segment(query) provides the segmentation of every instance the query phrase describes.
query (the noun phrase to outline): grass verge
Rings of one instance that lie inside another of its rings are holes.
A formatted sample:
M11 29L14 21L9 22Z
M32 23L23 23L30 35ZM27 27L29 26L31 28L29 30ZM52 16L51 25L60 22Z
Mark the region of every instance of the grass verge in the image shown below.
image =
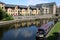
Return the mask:
M50 35L46 38L49 40L56 40L58 36L60 29L60 22L57 22L54 26L52 30L51 28L51 30L48 35Z

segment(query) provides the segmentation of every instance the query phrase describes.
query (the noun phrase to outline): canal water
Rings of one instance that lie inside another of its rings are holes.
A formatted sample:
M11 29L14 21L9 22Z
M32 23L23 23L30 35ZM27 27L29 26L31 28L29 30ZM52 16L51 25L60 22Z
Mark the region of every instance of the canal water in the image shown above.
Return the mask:
M37 26L33 25L29 27L17 28L10 28L10 26L9 26L5 28L0 28L0 40L36 40L36 36ZM4 25L4 27L5 27L5 26ZM8 29L8 27L9 27L9 28Z

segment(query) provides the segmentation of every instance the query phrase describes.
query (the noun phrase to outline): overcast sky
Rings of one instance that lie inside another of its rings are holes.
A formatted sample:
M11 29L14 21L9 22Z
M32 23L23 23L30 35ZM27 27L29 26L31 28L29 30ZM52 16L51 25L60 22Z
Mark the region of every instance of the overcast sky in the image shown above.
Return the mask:
M54 2L56 2L58 6L59 4L60 6L60 0L0 0L0 1L5 3L8 4L12 4L23 5L33 5L43 3Z

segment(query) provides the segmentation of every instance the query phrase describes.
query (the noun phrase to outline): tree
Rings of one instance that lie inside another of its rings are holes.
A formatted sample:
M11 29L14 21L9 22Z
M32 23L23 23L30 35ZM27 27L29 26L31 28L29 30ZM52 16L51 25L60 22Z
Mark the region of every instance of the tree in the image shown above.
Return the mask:
M9 15L4 11L0 8L0 20L12 20L14 18L10 15Z

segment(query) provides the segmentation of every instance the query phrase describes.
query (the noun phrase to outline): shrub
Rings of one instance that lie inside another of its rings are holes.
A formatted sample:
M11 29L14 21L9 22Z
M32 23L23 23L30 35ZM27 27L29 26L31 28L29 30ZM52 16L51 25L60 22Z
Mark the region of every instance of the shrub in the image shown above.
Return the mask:
M0 20L13 20L13 17L10 15L9 15L4 11L0 8Z

